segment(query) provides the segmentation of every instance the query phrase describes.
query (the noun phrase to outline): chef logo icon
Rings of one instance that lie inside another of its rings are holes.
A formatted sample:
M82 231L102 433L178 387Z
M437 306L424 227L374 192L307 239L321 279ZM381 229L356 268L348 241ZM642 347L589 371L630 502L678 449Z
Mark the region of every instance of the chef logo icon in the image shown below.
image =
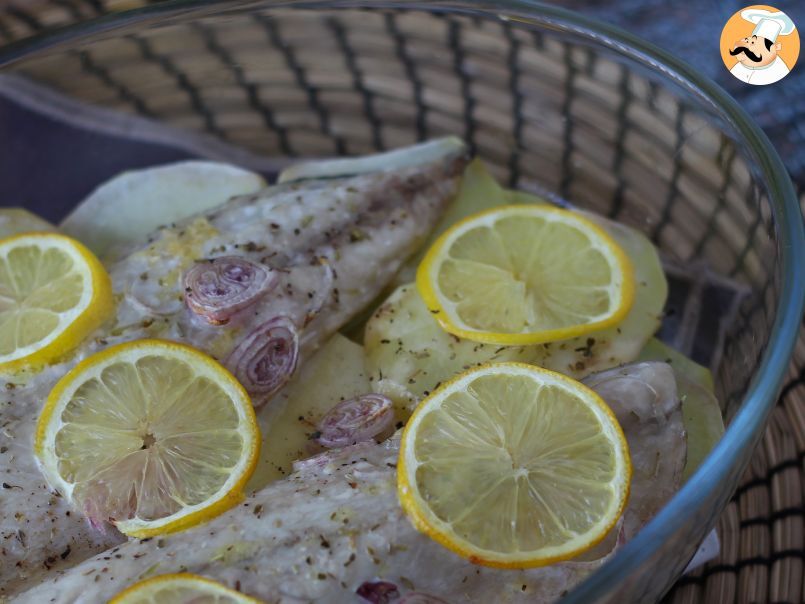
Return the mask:
M754 85L767 85L781 80L793 69L799 54L799 38L796 26L786 14L773 7L764 5L753 5L734 14L729 20L722 31L720 48L723 61L733 76L746 83Z

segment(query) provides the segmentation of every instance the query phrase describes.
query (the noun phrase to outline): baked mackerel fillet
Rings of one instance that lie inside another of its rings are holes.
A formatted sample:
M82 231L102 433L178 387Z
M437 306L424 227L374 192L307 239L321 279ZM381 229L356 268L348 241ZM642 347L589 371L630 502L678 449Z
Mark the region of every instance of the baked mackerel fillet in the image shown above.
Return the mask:
M417 590L451 603L553 602L607 560L617 546L618 537L628 539L655 514L678 487L687 452L674 374L666 363L641 363L600 373L591 378L593 388L610 404L624 428L633 458L639 460L633 473L632 496L620 527L597 549L597 559L567 562L523 571L494 569L473 565L415 530L398 504L396 488L397 436L383 444L365 443L330 452L298 463L294 474L261 490L237 507L206 524L181 533L122 544L63 573L56 572L42 584L13 601L23 603L101 603L137 580L161 574L187 571L214 578L272 604L319 602L353 604L362 601L355 592L372 593L373 585L381 581L393 584L400 595Z
M185 342L223 361L256 329L279 316L297 327L301 363L324 341L377 296L394 275L403 261L420 246L449 200L454 196L467 154L461 142L451 139L423 145L428 153L409 155L406 167L371 172L350 177L322 178L278 185L249 196L234 198L214 211L156 231L145 248L134 251L109 268L117 303L116 316L85 343L69 361L52 367L20 384L20 378L0 385L0 481L0 598L19 592L49 575L124 541L123 537L110 527L105 534L88 526L82 510L74 509L48 486L37 466L32 449L36 418L53 384L81 359L113 344L145 337L165 338ZM183 275L199 260L225 256L245 258L269 268L277 282L271 291L224 325L212 325L185 307Z

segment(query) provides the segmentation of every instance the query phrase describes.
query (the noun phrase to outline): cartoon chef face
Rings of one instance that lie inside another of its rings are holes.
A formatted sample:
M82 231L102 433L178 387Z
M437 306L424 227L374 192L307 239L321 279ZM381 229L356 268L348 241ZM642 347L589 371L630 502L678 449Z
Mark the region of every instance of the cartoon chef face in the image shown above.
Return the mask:
M776 43L769 39L758 35L753 35L740 39L734 43L729 55L735 56L740 63L747 67L752 68L763 67L773 63L782 47L780 43Z
M799 40L795 25L790 18L781 11L755 7L749 7L732 16L722 34L722 54L725 64L733 76L739 80L752 85L765 85L777 82L788 74L798 54ZM748 22L755 26L752 30L743 23ZM738 34L744 36L733 41ZM730 29L729 38L724 37Z

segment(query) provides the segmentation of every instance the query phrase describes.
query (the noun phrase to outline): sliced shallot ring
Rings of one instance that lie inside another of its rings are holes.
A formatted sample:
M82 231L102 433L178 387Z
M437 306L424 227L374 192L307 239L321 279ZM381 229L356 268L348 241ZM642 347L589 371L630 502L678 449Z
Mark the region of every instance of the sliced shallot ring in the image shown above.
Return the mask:
M256 398L256 407L263 403L287 383L294 373L297 365L299 349L299 340L297 327L292 320L285 316L277 316L261 325L241 339L228 358L226 365L251 395Z
M227 323L234 314L251 305L258 299L276 286L277 278L273 271L262 265L239 256L224 256L208 260L198 261L184 274L184 298L189 309L197 315L212 324L218 325Z
M367 581L358 587L356 594L365 602L369 604L389 604L393 601L398 599L400 594L396 584L386 581Z
M375 393L370 393L340 402L323 417L318 426L320 434L318 441L321 445L330 448L336 448L370 440L390 427L393 420L393 408L391 399L383 395Z

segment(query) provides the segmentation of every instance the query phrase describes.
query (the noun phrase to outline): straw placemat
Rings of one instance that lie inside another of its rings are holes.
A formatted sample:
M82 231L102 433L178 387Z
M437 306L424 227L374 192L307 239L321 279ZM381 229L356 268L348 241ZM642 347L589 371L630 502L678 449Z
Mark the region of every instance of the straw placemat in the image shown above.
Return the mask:
M805 597L805 448L805 329L803 325L783 389L762 441L740 486L718 523L722 551L718 557L679 581L665 601L674 603L719 602L802 602ZM13 41L56 26L146 4L146 0L0 0L0 43ZM691 27L676 29L670 24L674 18L681 23L689 16L683 9L668 9L663 26L647 17L665 9L668 3L650 0L635 5L636 0L627 0L620 2L566 2L595 14L606 15L661 44L684 30L687 36L696 35ZM805 183L805 135L802 131L802 102L792 97L791 102L778 98L772 107L758 116L782 154L798 184ZM757 90L744 91L725 81L750 110L760 102ZM780 88L784 96L800 90L805 79L805 68L792 74L786 88ZM729 12L727 2L720 5L716 19ZM805 211L805 192L801 188L800 200ZM676 40L676 46L683 49L686 45ZM215 134L214 128L205 129Z

